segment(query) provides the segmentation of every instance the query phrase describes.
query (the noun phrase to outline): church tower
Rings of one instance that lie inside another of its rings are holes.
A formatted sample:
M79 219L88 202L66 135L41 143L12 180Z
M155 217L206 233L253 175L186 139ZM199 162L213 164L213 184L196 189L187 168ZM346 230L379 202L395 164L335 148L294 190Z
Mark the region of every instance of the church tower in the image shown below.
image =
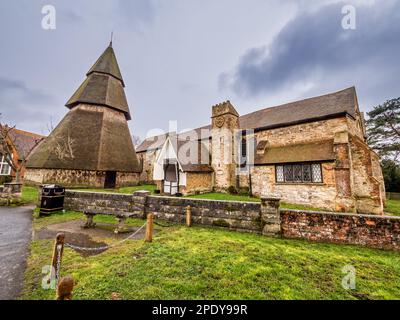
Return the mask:
M214 186L216 191L227 191L231 187L236 187L237 147L237 140L235 135L237 134L240 127L239 124L239 114L229 100L227 101L212 107L212 142L211 146L212 158L212 164L215 174Z
M132 141L127 122L132 119L124 90L125 86L111 42L108 47L88 72L86 80L79 87L66 104L69 111L47 138L34 149L27 162L27 172L25 176L26 182L41 183L56 183L71 186L99 187L112 188L137 184L141 168Z

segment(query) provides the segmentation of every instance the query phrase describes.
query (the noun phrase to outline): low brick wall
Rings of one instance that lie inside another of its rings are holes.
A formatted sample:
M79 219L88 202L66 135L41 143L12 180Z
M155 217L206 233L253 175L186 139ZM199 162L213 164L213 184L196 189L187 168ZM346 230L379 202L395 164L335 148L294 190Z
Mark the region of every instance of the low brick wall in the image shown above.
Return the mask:
M396 250L400 250L400 217L389 217L366 215L320 212L279 209L279 199L263 199L261 203L247 202L220 201L172 197L150 196L145 193L135 193L135 195L66 191L65 208L69 210L80 211L92 214L105 214L119 217L145 217L147 213L152 213L159 219L173 222L184 223L186 218L186 209L190 205L193 224L220 227L235 230L289 238L305 239L313 241L363 245L374 248Z
M360 215L336 213L329 213L289 210L281 209L281 228L283 237L288 238L307 239L313 241L317 241L360 245L382 249L400 250L400 217L390 217L367 215Z

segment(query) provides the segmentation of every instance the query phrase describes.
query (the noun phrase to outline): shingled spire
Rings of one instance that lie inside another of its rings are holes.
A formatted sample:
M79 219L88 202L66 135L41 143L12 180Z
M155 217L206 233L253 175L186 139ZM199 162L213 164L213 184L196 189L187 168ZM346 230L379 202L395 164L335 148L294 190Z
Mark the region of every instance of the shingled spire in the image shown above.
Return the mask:
M91 185L102 186L105 171L109 176L116 178L116 185L120 186L124 184L132 185L142 170L134 148L128 126L127 120L131 119L130 113L124 90L124 84L114 51L110 43L110 45L87 73L87 78L73 95L66 105L70 110L58 125L51 133L32 153L28 161L27 166L29 170L40 169L31 175L44 175L39 183L61 183L67 185ZM52 173L62 171L57 181ZM69 181L60 181L61 177Z
M130 113L126 97L124 91L125 86L118 64L114 51L112 47L112 43L111 43L86 74L87 78L76 91L66 104L67 107L71 109L78 104L83 103L97 105L101 105L115 109L123 112L129 121L131 118Z

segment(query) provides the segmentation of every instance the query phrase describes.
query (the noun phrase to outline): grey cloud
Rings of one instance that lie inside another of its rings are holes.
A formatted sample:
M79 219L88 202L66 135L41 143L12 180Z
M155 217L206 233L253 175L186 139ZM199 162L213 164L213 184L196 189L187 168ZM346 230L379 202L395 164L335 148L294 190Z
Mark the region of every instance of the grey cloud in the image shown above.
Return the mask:
M266 94L282 90L287 90L308 82L313 84L313 89L318 92L327 88L340 88L344 85L355 84L364 92L368 88L378 88L392 94L398 87L398 75L400 71L400 65L397 61L400 54L400 2L386 0L372 6L357 6L357 30L344 30L341 26L343 3L327 5L312 13L300 12L298 16L286 25L276 37L270 46L253 48L247 51L241 58L238 65L233 72L222 74L219 80L221 87L230 87L237 95L249 95ZM379 77L382 73L386 77Z
M50 117L52 113L49 106L53 104L55 100L53 96L47 94L37 90L29 89L25 83L21 81L5 79L0 77L0 105L1 121L19 127L23 127L30 126L35 132L43 133L43 127ZM40 119L44 122L39 125L36 124L32 126L32 121L35 119Z
M0 77L0 103L3 104L5 99L11 98L16 99L23 103L27 103L35 105L45 103L45 104L53 102L53 96L49 95L37 90L29 89L24 82L16 80L12 80Z
M127 25L135 28L140 31L146 25L154 20L155 12L155 6L153 0L135 0L131 1L123 0L119 0L118 5L118 13L120 13L124 20Z

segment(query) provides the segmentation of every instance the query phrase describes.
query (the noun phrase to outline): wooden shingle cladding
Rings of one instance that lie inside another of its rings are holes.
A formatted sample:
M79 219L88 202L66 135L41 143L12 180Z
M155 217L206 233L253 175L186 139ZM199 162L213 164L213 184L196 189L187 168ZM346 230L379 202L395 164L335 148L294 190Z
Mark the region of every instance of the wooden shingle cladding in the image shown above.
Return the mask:
M80 105L70 111L53 131L48 138L41 142L29 158L27 168L59 169L73 169L103 171L134 172L141 172L141 166L137 158L132 142L128 126L123 114L119 112L106 108L97 107L88 105ZM72 154L67 152L65 157L60 156L58 149L68 149L68 139L72 145Z
M139 173L143 170L136 155L127 121L131 118L129 108L124 90L124 84L114 51L110 45L87 73L87 78L73 95L66 105L70 110L51 134L36 147L28 159L27 168L43 170L47 169L56 170L65 170L65 172L73 172L79 170L83 172L110 172L118 178L122 174Z
M65 105L70 109L81 103L105 106L121 111L125 114L127 120L131 120L131 117L128 104L124 90L125 85L119 68L113 48L110 45L91 68L87 74L87 78L76 91Z
M128 104L123 87L120 81L107 75L101 74L91 74L82 84L69 100L66 105L67 107L71 109L75 106L81 103L97 105L108 107L121 111L125 114L127 120L131 120Z

